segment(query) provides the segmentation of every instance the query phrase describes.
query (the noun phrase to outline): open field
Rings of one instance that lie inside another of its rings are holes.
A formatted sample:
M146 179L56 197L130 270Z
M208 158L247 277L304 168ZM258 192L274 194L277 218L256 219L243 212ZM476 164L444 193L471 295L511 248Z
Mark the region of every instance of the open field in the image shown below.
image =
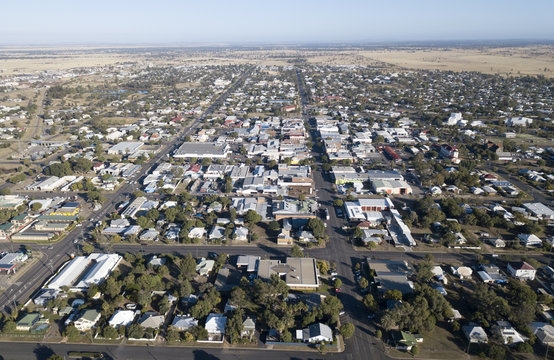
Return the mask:
M481 48L477 49L445 48L412 48L368 51L364 51L359 54L369 59L386 63L405 68L415 69L465 71L475 71L492 74L531 75L539 74L549 77L554 77L554 46L530 46L529 47L507 48Z
M554 77L554 46L546 45L531 45L519 47L476 47L470 48L448 47L380 47L373 50L355 48L321 49L296 49L292 48L248 50L237 48L214 48L203 50L184 48L160 48L158 54L155 48L142 49L138 48L90 48L29 50L0 48L0 74L8 74L98 66L105 66L126 63L164 65L218 65L251 63L269 66L291 65L304 62L322 65L359 65L384 67L389 66L407 69L470 71L508 75L543 75L547 77Z

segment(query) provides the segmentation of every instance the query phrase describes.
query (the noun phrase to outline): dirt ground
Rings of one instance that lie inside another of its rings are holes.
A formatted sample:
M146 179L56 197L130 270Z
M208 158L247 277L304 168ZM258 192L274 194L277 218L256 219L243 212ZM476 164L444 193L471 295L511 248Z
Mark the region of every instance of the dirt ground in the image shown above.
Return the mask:
M178 48L164 56L153 56L152 52L147 51L131 53L114 49L108 53L105 49L84 48L60 49L47 49L42 53L29 53L29 49L0 49L0 73L4 75L49 70L62 70L81 67L106 66L126 63L168 65L194 65L205 64L218 65L250 63L269 66L279 66L306 63L322 65L361 65L385 67L390 66L408 69L431 69L461 71L477 71L485 73L495 73L516 75L532 75L539 74L549 77L554 77L554 46L544 45L531 45L519 47L432 48L428 47L381 47L374 50L348 49L323 49L305 50L301 49L261 50L224 49L211 51L197 51Z
M554 46L530 46L529 47L507 48L488 48L470 49L448 48L419 48L366 51L360 53L363 57L401 67L413 69L465 71L476 71L491 74L495 73L515 75L530 75L539 74L549 77L554 77Z

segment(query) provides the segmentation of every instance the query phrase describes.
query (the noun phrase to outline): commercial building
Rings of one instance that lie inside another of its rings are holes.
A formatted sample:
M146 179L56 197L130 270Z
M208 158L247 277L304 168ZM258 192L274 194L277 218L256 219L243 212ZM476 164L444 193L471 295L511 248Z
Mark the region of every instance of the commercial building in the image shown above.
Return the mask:
M116 254L107 254L93 253L88 256L78 256L73 259L56 275L52 281L47 284L46 288L58 290L65 286L69 287L71 291L82 291L87 289L92 284L101 284L119 264L123 257Z
M282 263L278 260L258 260L257 273L258 277L265 280L269 280L273 274L275 274L283 278L287 285L293 290L316 290L319 286L319 275L315 258L296 258L290 257L286 259L286 263Z
M110 148L107 151L109 155L120 155L131 154L135 152L141 148L144 144L143 142L121 142L115 145L114 145Z
M408 274L410 274L410 269L406 261L384 260L378 260L367 258L366 262L371 270L375 272L374 280L377 286L378 291L383 294L390 290L398 290L402 292L402 294L408 294L414 292L414 286L412 282L408 280Z
M230 151L229 145L212 142L201 143L197 142L185 142L174 152L173 157L178 158L226 158Z

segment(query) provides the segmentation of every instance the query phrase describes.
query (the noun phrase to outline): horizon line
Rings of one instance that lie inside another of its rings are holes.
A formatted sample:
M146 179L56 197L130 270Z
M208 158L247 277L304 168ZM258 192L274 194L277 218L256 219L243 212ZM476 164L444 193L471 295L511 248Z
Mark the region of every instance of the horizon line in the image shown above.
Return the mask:
M524 45L554 45L554 39L526 38L519 39L515 38L493 38L489 39L484 39L418 40L393 40L371 41L255 41L197 42L99 42L92 41L86 42L63 42L41 43L0 43L0 49L7 49L20 47L27 48L37 48L44 47L48 48L61 47L89 47L93 48L106 47L130 47L134 48L147 47L161 48L166 47L214 47L223 48L228 47L275 46L337 46L342 47L355 46L410 46L425 45L429 46L436 45L479 45L483 46L490 45L512 45L517 44Z

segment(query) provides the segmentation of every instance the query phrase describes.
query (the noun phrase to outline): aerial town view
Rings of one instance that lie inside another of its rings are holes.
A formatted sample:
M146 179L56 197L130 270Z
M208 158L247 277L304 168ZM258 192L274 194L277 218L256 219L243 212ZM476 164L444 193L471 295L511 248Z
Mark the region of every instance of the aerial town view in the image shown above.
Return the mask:
M171 1L25 1L2 4L0 48L0 360L127 359L259 360L372 359L554 359L554 177L554 3L547 1L398 1L395 5L370 1L215 1L203 3Z

